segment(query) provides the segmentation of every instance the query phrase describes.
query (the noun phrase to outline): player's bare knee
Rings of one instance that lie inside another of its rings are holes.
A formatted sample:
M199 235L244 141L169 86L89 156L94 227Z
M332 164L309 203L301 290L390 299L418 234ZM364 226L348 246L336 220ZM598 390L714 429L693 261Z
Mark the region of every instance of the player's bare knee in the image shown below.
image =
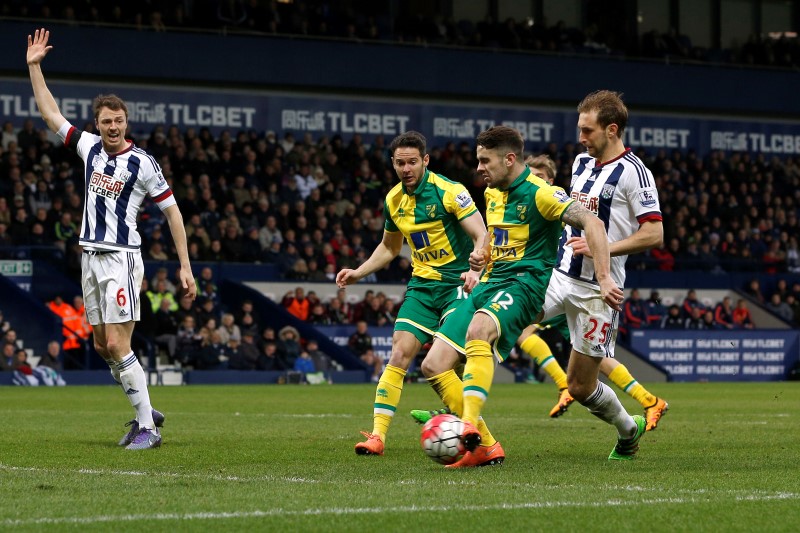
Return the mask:
M412 354L408 353L401 348L393 347L390 356L388 363L390 365L407 371L409 367L412 360L416 354Z
M435 361L431 361L427 358L425 358L420 365L420 369L423 375L427 378L432 377L442 372L437 371L438 367Z
M582 404L589 398L596 388L596 382L594 387L591 387L588 383L583 383L577 380L568 380L568 390L571 396L577 401Z

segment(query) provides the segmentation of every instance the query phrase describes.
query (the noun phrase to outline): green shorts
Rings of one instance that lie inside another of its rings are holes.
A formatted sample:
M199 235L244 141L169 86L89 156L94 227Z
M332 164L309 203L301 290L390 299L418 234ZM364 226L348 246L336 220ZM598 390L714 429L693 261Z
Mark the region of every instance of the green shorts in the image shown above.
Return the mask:
M460 303L456 310L447 317L436 336L446 342L461 353L465 353L465 339L468 327L475 313L479 311L487 314L494 320L498 333L498 339L494 342L493 350L495 357L502 362L508 357L522 331L533 322L541 311L549 278L540 279L527 274L506 280L479 284L473 292L471 298Z
M566 314L562 314L543 322L538 325L543 328L548 328L553 330L559 333L564 339L569 340L570 336L569 328L567 323Z
M443 318L454 311L459 301L468 299L469 295L465 294L462 289L463 285L433 280L425 280L415 279L409 284L402 304L398 312L394 330L411 332L423 345L430 341L437 330Z

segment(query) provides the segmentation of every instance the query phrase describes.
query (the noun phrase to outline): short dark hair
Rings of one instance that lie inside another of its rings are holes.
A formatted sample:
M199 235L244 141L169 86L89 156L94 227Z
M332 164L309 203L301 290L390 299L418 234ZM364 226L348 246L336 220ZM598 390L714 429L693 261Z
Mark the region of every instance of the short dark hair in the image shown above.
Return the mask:
M395 151L399 148L403 147L412 148L417 148L422 156L425 156L426 152L426 138L421 133L412 130L399 135L393 139L390 145L390 153L394 156Z
M101 94L96 97L93 101L93 107L95 120L98 119L101 108L105 107L115 111L122 110L125 114L126 120L128 117L128 110L127 106L123 100L114 94L103 95Z
M519 131L513 128L505 126L494 126L478 134L476 141L477 145L482 146L488 149L501 149L507 152L512 152L516 154L517 158L522 159L524 150L524 141Z
M588 113L592 111L597 111L597 120L599 125L604 128L611 124L617 124L620 138L627 124L628 118L628 111L622 99L623 94L617 92L606 90L598 90L587 95L578 105L577 109L579 113Z

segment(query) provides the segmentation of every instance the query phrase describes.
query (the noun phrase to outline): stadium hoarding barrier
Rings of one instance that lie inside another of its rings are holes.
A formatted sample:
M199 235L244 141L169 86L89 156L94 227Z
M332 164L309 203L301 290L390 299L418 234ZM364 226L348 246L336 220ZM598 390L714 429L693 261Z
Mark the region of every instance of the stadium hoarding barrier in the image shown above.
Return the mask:
M791 369L800 359L800 332L795 330L707 331L660 330L633 330L631 334L631 348L641 357L666 371L671 381L689 382L700 381L779 381L787 379Z
M442 147L451 142L472 144L476 135L488 127L499 124L510 126L521 131L529 149L541 148L552 142L559 144L576 141L575 126L578 114L571 108L564 108L505 105L452 105L441 102L421 102L399 98L392 99L330 95L289 95L280 92L208 89L193 87L132 85L121 91L127 101L133 136L146 136L158 125L175 125L182 129L207 127L215 136L224 131L292 132L297 139L306 134L350 137L357 133L369 144L379 135L389 139L410 129L425 132L432 146ZM800 155L800 123L788 121L750 118L686 116L638 112L625 130L625 144L634 148L694 150L701 154L714 150L782 155ZM53 92L59 95L63 115L75 125L93 121L90 95L102 93L104 86L59 80L51 83ZM39 117L29 81L4 80L0 95L0 111L18 129L26 119Z

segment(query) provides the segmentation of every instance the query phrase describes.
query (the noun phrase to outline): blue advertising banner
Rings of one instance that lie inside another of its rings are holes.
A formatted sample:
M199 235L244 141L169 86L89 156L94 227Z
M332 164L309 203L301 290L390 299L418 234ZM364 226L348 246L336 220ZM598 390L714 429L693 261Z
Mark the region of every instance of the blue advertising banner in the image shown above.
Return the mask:
M777 381L785 379L789 370L800 358L800 332L793 330L721 331L639 330L632 332L631 344L634 350L648 360L668 372L672 381Z
M369 326L368 331L372 339L374 353L381 358L386 365L391 354L393 327L385 327ZM356 330L355 325L336 325L332 326L315 326L316 329L325 335L332 341L340 346L347 347L349 338Z
M226 129L234 133L243 130L291 132L299 139L306 131L315 135L342 135L346 140L358 133L367 144L380 134L388 140L406 130L418 130L428 137L431 147L442 147L449 142L466 142L471 145L478 133L493 125L501 124L516 128L522 132L529 150L543 149L550 141L559 144L577 141L577 113L572 109L537 108L536 104L529 106L448 105L443 103L306 94L287 97L285 93L218 90L174 87L170 88L134 85L110 87L98 84L57 81L49 84L64 116L78 127L93 121L92 98L99 93L114 92L127 101L133 135L146 137L156 125L176 125L183 129L208 127L215 135ZM634 110L624 136L625 144L635 149L694 149L703 154L713 150L755 152L770 154L800 154L800 124L790 122L700 118L640 113ZM0 113L18 128L28 118L40 120L29 82L18 80L4 80L0 95Z

